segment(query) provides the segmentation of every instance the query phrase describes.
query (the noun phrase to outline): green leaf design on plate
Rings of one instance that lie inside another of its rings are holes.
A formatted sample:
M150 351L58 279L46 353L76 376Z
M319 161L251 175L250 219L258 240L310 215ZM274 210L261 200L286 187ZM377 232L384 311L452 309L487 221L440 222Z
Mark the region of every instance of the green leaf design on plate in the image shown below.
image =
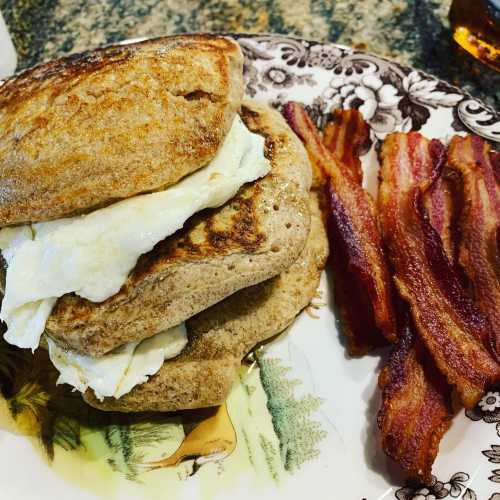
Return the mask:
M321 398L309 394L298 398L294 394L296 388L301 382L296 379L289 379L288 375L291 369L282 365L282 360L275 358L266 358L256 351L255 358L259 366L262 384L268 398L267 406L272 416L273 425L280 442L281 459L286 470L293 472L298 469L304 463L315 458L319 455L318 443L326 437L326 432L317 421L311 419L312 414L318 410L322 402Z
M102 433L105 441L113 456L108 458L108 462L113 470L124 474L127 479L138 482L138 476L147 470L145 466L146 461L144 449L153 447L173 438L174 438L173 428L179 425L178 417L168 417L163 414L153 415L146 414L138 419L133 416L115 416L115 420L122 420L118 423L113 423L103 428Z

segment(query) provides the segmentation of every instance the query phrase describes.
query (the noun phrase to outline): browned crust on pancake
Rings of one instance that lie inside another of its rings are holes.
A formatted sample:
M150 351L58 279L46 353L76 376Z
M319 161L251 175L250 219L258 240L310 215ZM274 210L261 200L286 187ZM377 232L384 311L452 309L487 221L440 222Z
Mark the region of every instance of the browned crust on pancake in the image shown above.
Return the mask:
M264 178L243 187L235 197L219 209L206 211L191 218L182 230L158 244L151 252L141 257L136 267L118 294L101 303L93 303L73 295L66 295L59 300L47 323L47 333L60 344L88 355L99 356L127 342L146 338L186 320L242 288L256 284L280 273L295 261L305 245L310 224L307 194L311 180L311 171L303 146L276 111L253 103L246 103L242 115L249 128L266 136L266 154L272 165L271 173Z
M90 405L103 410L124 412L147 411L172 411L205 407L221 404L227 397L236 379L236 374L242 358L257 344L283 331L303 308L307 306L316 292L320 276L328 254L328 243L315 194L310 197L311 213L311 229L307 244L297 261L278 277L240 291L189 320L187 324L189 339L188 346L176 359L166 361L158 373L146 383L136 387L120 399L108 398L99 403L92 391L87 391L84 398Z
M208 163L213 157L225 137L240 106L243 93L242 66L243 58L239 46L228 38L208 35L193 35L161 38L128 45L115 46L75 55L41 65L8 80L0 88L0 226L59 218L81 212L141 193L162 189Z

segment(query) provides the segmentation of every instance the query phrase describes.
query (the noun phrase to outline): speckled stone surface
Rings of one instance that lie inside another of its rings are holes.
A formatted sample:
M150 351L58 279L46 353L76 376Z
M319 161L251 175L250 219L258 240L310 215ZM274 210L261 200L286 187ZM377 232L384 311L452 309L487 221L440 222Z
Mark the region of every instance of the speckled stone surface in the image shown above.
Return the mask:
M422 69L463 88L500 110L500 75L477 62L457 48L451 38L447 17L451 0L195 0L0 0L0 8L11 31L19 56L19 68L25 68L44 60L129 38L199 31L224 32L265 32L291 34L308 38L327 40L357 47Z

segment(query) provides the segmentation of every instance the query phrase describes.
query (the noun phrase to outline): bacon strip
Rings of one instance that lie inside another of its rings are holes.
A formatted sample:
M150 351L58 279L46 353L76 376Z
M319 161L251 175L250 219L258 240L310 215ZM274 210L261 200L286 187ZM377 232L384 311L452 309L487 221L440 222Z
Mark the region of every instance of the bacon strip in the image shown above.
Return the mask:
M379 386L382 392L382 403L377 420L382 439L382 446L386 454L396 461L411 478L426 482L430 482L432 466L437 454L440 440L449 427L453 415L451 403L451 389L444 378L436 368L429 354L416 336L407 314L399 337L400 338L386 365L379 375Z
M358 173L340 160L325 147L318 131L301 105L290 102L285 105L284 115L291 127L304 143L307 150L314 169L322 173L326 181L325 189L327 197L328 215L328 232L330 241L334 282L335 298L343 324L343 331L347 337L349 352L356 355L363 354L375 346L383 344L385 338L393 342L397 336L392 297L391 282L383 250L383 245L377 224L373 201L360 185Z
M442 173L424 194L424 203L431 224L438 233L441 238L444 250L450 262L456 263L458 255L458 232L457 230L460 201L459 187L460 183L454 172L444 168Z
M491 151L493 152L490 152L490 160L493 167L493 169L497 183L500 182L500 152L495 151Z
M389 359L379 376L379 386L382 392L382 403L378 415L378 424L381 434L381 443L385 453L397 463L410 478L427 483L432 480L432 465L437 455L440 441L450 425L453 414L451 403L451 388L444 377L437 369L433 360L417 336L408 311L402 304L400 339ZM448 259L454 266L457 256L457 245L454 228L457 210L457 182L449 172L438 178L424 196L425 205L431 224L441 238Z
M492 358L481 341L488 337L491 329L487 320L474 306L464 289L457 273L446 256L440 236L432 226L424 206L423 195L439 175L445 158L445 149L439 141L429 141L416 132L407 134L392 134L385 140L382 150L381 184L379 190L379 209L383 233L395 271L395 282L402 298L409 304L418 333L431 354L438 368L446 377L449 384L456 387L459 397L466 408L472 408L481 397L488 385L500 379L500 367Z
M325 145L351 172L355 173L358 183L362 184L363 175L359 156L370 147L370 130L369 126L359 111L355 109L347 110L334 110L331 116L331 120L325 127L323 133L323 141Z
M363 290L364 285L361 280L353 279L352 272L349 268L349 256L345 245L341 244L342 236L338 229L339 224L330 222L329 231L333 236L334 246L331 253L332 257L332 264L335 271L335 301L344 322L344 328L350 341L349 348L351 354L362 354L376 346L381 345L370 298ZM363 178L359 156L370 144L370 129L359 111L354 110L335 110L332 114L332 120L325 127L323 134L323 143L335 156L356 183L361 187ZM341 205L337 204L337 219L347 219ZM327 197L332 201L332 196L328 192ZM368 337L369 332L373 332L372 338ZM338 201L333 197L333 204Z
M500 259L498 243L500 224L500 186L496 180L493 163L497 161L494 155L490 154L490 148L487 142L477 136L455 137L451 141L448 152L448 164L461 175L463 187L463 197L464 203L460 221L461 239L459 253L459 262L469 279L475 301L480 310L489 318L492 330L489 342L491 349L497 360L500 360Z

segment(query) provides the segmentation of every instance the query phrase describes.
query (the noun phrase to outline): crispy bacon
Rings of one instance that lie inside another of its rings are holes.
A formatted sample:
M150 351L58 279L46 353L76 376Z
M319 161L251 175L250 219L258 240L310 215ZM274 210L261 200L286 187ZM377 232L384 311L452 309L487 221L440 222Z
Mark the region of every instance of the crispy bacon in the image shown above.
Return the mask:
M348 110L334 110L331 116L331 120L325 127L323 133L323 141L326 147L352 172L357 176L358 183L361 185L363 177L359 156L370 147L370 128L358 110L354 109Z
M449 427L453 415L451 403L451 388L435 366L432 359L416 335L407 313L401 332L399 340L386 365L379 375L379 386L382 392L382 403L377 420L381 435L382 446L386 454L396 461L410 477L425 482L430 482L432 465L437 455L440 440Z
M500 379L500 367L490 355L483 344L483 340L489 337L491 329L488 321L475 307L464 289L456 271L445 254L440 236L432 226L423 201L424 193L439 175L445 158L445 149L439 141L429 141L416 132L391 134L385 141L382 150L381 184L379 190L379 211L384 237L395 272L395 282L401 296L409 305L419 335L434 359L437 367L445 376L449 384L455 386L464 406L470 408L479 400L488 385Z
M284 115L290 125L304 143L315 171L322 173L326 181L325 185L328 211L328 231L331 248L335 299L339 310L350 353L359 355L384 342L384 337L393 342L397 336L392 297L391 281L387 268L382 242L376 220L374 203L360 185L358 173L340 160L325 147L318 131L301 105L289 102L284 109Z
M496 179L497 183L500 182L500 152L495 151L491 151L493 152L490 152L490 159Z
M460 212L459 208L461 204L459 189L460 184L455 172L445 168L440 175L424 194L424 202L429 218L431 224L440 236L442 241L444 250L450 262L456 263L458 255L458 234L457 227L458 223L457 219Z
M432 358L416 334L407 305L401 304L399 341L379 377L379 386L382 392L382 403L378 415L378 423L381 435L381 443L385 453L398 463L410 478L427 483L431 480L432 465L437 455L439 444L444 434L450 425L453 414L451 403L451 388L442 374L438 371ZM450 171L441 175L425 194L424 199L430 222L441 238L447 256L454 265L457 257L457 248L454 228L457 210L457 183Z
M476 304L489 319L491 326L491 336L490 341L491 349L497 360L500 360L500 259L498 243L498 237L500 225L500 186L495 178L494 163L498 160L490 152L489 144L479 137L470 135L466 137L454 137L449 145L448 156L449 166L458 172L462 179L464 203L460 220L460 229L461 239L459 253L459 262L468 278Z

